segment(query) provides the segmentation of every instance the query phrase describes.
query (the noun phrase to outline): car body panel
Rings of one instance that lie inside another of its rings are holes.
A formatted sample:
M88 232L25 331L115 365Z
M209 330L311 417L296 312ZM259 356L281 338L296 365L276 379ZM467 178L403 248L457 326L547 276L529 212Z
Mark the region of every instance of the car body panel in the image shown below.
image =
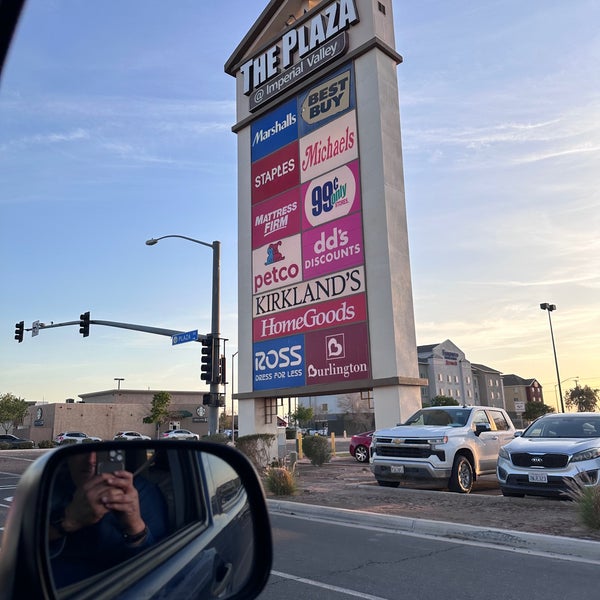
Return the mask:
M116 433L113 439L116 440L122 440L126 441L133 440L150 440L151 438L150 436L144 435L136 431L122 431Z
M371 445L372 436L375 430L365 432L356 434L352 436L349 445L349 453L359 462L368 462L369 458L369 449ZM363 461L363 454L362 449L366 448L366 456ZM357 455L357 449L359 449L358 458Z

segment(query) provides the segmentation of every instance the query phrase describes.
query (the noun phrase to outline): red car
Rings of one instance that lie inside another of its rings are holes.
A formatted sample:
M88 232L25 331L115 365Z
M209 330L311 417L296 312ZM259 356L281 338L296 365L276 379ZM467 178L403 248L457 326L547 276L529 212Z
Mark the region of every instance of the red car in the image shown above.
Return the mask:
M374 430L353 435L350 442L349 449L350 454L359 462L369 462L369 449L371 444L371 440Z

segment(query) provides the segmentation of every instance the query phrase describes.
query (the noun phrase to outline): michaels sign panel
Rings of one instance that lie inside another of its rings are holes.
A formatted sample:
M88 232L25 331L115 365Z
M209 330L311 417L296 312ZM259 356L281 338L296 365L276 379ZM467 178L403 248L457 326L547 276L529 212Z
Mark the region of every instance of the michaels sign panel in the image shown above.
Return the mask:
M346 30L360 21L354 0L339 0L326 6L307 22L297 27L288 29L277 41L263 52L242 64L239 70L243 81L243 91L249 98L249 108L252 113L265 103L272 100L284 91L298 84L304 79L345 53L347 49Z

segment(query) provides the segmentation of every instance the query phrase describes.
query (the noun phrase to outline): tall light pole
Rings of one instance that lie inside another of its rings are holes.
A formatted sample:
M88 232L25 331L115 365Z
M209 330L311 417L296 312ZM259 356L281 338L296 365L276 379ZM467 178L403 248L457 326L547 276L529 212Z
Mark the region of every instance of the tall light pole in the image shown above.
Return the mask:
M540 309L548 312L549 323L553 350L556 370L558 384L558 389L560 397L561 412L564 413L565 411L560 378L556 351L551 318L551 312L556 310L556 305L544 302L540 304Z
M114 378L115 382L116 380L118 384L118 390L122 389L121 388L121 382L124 381L124 378Z
M171 238L179 238L211 248L213 253L212 284L212 303L211 334L213 338L217 340L216 350L217 352L217 362L220 355L220 248L221 244L219 240L211 243L204 242L197 239L181 235L172 234L150 239L146 241L146 245L152 246L162 239ZM218 430L218 401L219 393L218 372L213 374L209 389L211 398L211 402L208 408L208 434L216 434Z
M234 358L238 355L239 351L232 354L231 361L232 364L231 369L231 375L232 381L231 394L232 416L232 426L231 424L232 432L232 441L235 441L234 408L234 392L235 388L234 384L235 378L235 369Z

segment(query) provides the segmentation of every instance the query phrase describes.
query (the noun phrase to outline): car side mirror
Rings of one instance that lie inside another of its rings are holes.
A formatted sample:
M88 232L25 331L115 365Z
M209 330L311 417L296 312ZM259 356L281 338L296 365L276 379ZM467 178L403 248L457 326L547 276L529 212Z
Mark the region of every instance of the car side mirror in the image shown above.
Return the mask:
M156 597L223 598L256 598L264 587L270 573L272 558L271 532L263 489L252 465L242 453L224 444L175 440L97 442L65 446L48 451L31 465L22 476L10 509L4 534L0 568L0 588L4 598Z
M514 432L514 436L515 438L520 437L523 435L523 430L518 430Z
M475 431L474 432L476 436L480 436L482 432L487 432L491 430L489 424L481 423L477 423L475 427Z

